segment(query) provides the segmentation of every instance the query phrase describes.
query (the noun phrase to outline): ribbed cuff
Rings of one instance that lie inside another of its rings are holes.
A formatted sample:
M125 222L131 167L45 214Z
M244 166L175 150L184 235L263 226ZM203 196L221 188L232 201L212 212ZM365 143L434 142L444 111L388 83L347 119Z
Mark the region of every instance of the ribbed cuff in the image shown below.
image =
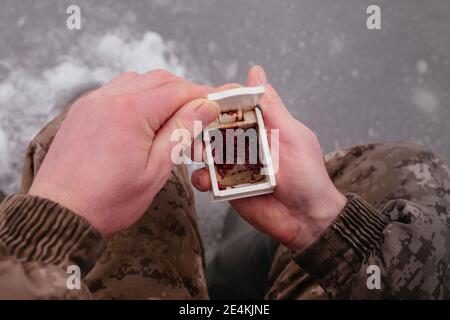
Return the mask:
M295 262L304 270L315 277L325 289L331 293L335 292L343 286L353 274L357 272L366 258L372 254L379 250L383 237L383 231L389 222L389 218L380 211L369 204L358 195L350 193L346 195L348 200L346 205L338 217L315 242L305 249L293 255Z
M5 199L0 206L0 244L6 248L7 254L26 261L39 261L63 266L73 264L78 265L84 276L92 267L104 248L104 242L101 234L97 231L84 219L58 204L49 200L25 194L16 194Z

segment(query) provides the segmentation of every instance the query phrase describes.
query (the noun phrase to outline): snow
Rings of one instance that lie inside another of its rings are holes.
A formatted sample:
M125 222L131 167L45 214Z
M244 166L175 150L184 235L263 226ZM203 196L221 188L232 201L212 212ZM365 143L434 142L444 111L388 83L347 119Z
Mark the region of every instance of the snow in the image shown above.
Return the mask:
M414 88L412 91L412 97L411 95L412 102L418 110L427 114L433 114L437 112L440 108L440 103L437 97L434 92L429 89L425 88Z
M228 64L224 69L225 74L225 78L230 81L236 81L235 79L237 76L238 68L238 64L235 60L234 62Z
M20 27L24 26L26 22L26 18L27 17L24 16L20 17L17 21L17 26Z
M100 84L125 71L131 70L139 72L144 72L162 67L182 76L185 74L185 69L171 52L171 44L164 41L159 34L149 31L139 36L132 36L123 30L117 30L108 33L97 35L86 34L68 53L58 57L52 67L35 72L25 68L20 64L12 63L6 59L2 63L11 71L0 83L0 177L2 181L2 188L7 192L15 192L18 188L20 172L24 149L29 141L47 121L57 114L67 100L67 96L73 95L80 88L90 83L96 83ZM237 65L232 67L230 76L234 77L237 71ZM52 50L50 45L47 50Z
M419 60L416 65L416 70L419 75L424 75L428 70L428 63L424 60Z
M369 128L367 134L368 132L368 136L371 138L377 138L379 136L377 132L372 128Z
M336 37L332 39L330 43L330 54L332 55L340 53L343 51L345 46L344 41L343 39L339 37Z
M8 153L4 152L0 152L0 171L4 171L7 168L8 164ZM7 136L5 131L0 129L0 151L8 149L7 148Z

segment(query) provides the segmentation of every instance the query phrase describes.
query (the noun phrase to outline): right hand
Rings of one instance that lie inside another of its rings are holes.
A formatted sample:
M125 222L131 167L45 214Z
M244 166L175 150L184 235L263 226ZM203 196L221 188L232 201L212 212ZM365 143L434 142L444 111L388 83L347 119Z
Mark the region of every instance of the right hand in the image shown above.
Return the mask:
M334 186L326 171L320 146L315 134L300 122L294 119L284 105L278 94L268 82L264 70L258 65L249 70L247 86L265 86L266 92L260 101L265 123L267 129L279 129L279 169L276 175L277 187L273 194L258 196L231 201L231 204L243 218L260 230L273 237L293 250L301 250L314 241L338 215L345 205L347 200ZM201 191L211 190L211 182L208 171L204 168L194 172L192 176L192 184Z

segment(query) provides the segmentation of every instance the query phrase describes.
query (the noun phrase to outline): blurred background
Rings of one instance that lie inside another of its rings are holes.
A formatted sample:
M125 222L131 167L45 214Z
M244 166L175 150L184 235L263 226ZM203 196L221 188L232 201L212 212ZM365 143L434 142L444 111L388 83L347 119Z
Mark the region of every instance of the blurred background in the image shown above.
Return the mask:
M18 191L24 151L29 140L76 95L93 85L98 85L127 70L142 72L157 68L163 68L196 81L216 86L228 82L244 82L248 68L255 63L265 66L270 80L294 115L317 133L325 152L358 143L391 140L410 140L427 145L450 160L450 56L450 2L446 0L370 0L257 0L152 0L115 1L101 0L58 0L0 0L0 190L7 194ZM211 203L209 195L196 193L201 231L209 259L213 254L221 235L222 221L228 205ZM68 30L66 26L66 7L75 3L81 8L82 30ZM381 6L381 30L368 30L366 26L366 9L371 3Z

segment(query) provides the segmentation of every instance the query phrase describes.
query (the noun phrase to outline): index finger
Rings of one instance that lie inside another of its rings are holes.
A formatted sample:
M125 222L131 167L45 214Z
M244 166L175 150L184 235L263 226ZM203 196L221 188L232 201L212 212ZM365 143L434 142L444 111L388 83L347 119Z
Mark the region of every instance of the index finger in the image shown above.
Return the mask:
M158 130L177 110L190 101L201 98L205 98L207 94L215 91L211 87L194 84L184 80L185 81L170 82L167 84L153 90L147 91L143 91L133 94L138 111L148 120L151 127L154 131Z

